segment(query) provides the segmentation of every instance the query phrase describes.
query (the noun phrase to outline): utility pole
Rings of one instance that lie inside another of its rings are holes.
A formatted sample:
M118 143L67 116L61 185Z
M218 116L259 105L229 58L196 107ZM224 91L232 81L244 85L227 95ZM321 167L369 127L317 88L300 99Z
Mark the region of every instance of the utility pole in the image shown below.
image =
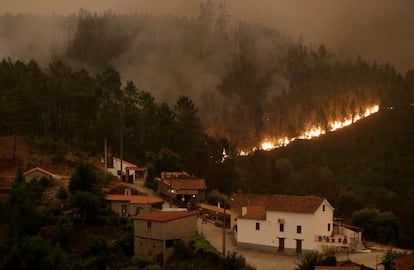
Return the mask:
M226 226L226 214L225 212L226 208L226 204L227 203L223 202L223 238L222 249L222 253L225 257L226 253L226 230L225 232Z
M121 114L121 118L120 139L120 171L121 181L124 181L123 174L123 142L123 138L124 120L124 112L122 109Z
M104 145L104 163L105 175L105 179L106 181L107 173L107 158L108 154L107 147L107 139L105 136Z
M13 146L13 160L17 159L16 158L17 146L17 134L16 129L14 133Z

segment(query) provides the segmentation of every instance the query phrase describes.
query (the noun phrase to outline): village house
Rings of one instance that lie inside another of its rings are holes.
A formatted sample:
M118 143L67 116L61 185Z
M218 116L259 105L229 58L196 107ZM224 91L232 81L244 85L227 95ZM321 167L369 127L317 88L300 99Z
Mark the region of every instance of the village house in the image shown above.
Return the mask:
M112 166L107 168L108 172L109 172L118 177L121 178L122 181L127 182L133 184L139 184L144 185L148 176L148 169L145 167L139 167L135 164L128 162L117 157L113 157L113 159Z
M174 249L174 242L181 240L187 245L192 240L192 234L197 231L197 212L179 211L153 211L143 213L134 218L134 250L135 254L148 255L157 255L162 254L163 260L165 263L173 253Z
M44 169L39 167L36 167L24 172L23 175L24 176L26 181L30 181L31 179L35 179L39 180L43 178L44 178L50 181L55 178L55 179L59 177L58 176Z
M181 205L186 205L189 203L194 203L197 201L203 201L206 197L206 193L207 187L204 179L200 179L185 172L161 172L161 178L155 179L158 183L158 193L164 197L168 198L172 197L173 200Z
M114 194L106 194L106 200L108 204L108 208L112 211L120 216L125 217L129 217L138 215L144 212L147 212L156 209L161 210L164 202L163 200L157 197L144 195Z
M244 194L238 193L231 196L231 224L238 246L273 252L293 252L300 253L310 251L325 251L333 249L341 249L349 247L349 240L345 234L334 234L333 208L325 198L314 196L266 195L256 194Z
M112 211L120 216L128 217L135 216L141 213L151 211L154 209L161 209L164 202L162 199L154 196L148 196L144 193L139 190L135 185L121 182L116 184L109 187L103 188L103 191L108 194L106 195L107 207Z

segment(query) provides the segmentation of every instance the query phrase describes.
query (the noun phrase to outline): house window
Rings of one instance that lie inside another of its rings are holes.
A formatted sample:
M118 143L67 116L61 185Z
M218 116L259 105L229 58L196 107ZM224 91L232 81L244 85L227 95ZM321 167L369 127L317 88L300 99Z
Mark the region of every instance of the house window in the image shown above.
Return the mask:
M331 225L332 224L328 223L328 231L332 230L331 229Z
M260 223L256 223L256 230L260 230Z
M152 225L150 220L148 220L147 223L147 228L150 229L151 229L151 227Z
M301 232L301 225L297 225L297 233L300 234Z
M325 212L325 206L324 204L322 208L323 212Z
M284 224L282 223L280 224L279 225L279 230L280 232L284 232Z
M127 216L127 205L121 205L121 215L123 216Z

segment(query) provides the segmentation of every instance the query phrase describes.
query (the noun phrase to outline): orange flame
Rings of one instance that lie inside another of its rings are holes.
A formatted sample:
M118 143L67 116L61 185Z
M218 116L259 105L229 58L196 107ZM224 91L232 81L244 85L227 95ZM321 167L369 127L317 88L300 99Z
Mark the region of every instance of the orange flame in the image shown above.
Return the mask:
M296 137L290 138L286 137L269 139L270 138L265 138L261 143L259 148L255 148L248 150L244 150L240 151L239 155L242 156L248 155L253 152L259 149L267 151L277 148L283 147L287 145L291 142L297 139L310 139L321 136L326 133L326 130L319 126L315 126L304 132ZM359 120L369 116L379 111L379 105L374 105L365 109L364 113L360 115L357 115L353 117L351 116L346 119L342 121L334 121L328 124L329 130L327 131L334 131L350 125L354 123Z

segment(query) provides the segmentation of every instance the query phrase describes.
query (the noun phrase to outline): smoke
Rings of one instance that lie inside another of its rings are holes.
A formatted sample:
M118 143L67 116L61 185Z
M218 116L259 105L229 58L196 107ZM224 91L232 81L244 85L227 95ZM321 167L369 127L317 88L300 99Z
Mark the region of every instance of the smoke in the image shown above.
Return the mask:
M407 0L378 0L374 2L367 0L293 0L227 0L225 6L216 1L212 1L216 7L213 19L207 16L201 25L198 19L202 0L92 0L86 1L38 0L34 6L30 0L11 1L5 0L1 9L9 14L1 16L0 27L0 57L27 60L33 59L44 66L55 59L64 57L76 34L78 18L74 15L82 8L101 15L109 10L114 14L139 14L140 16L118 16L116 24L108 33L128 37L128 42L123 51L107 60L119 70L124 81L132 80L140 90L148 91L160 102L174 103L180 95L188 96L194 101L207 128L212 125L220 125L224 133L244 134L248 138L257 137L254 126L262 120L247 115L262 115L269 121L277 121L267 116L275 113L273 107L281 93L289 91L289 81L277 72L268 75L269 84L251 99L262 107L246 109L240 97L227 93L221 93L216 90L229 69L243 42L251 46L249 53L258 68L255 75L258 79L266 77L266 72L277 66L280 55L292 40L303 39L303 43L315 48L322 44L339 54L355 57L359 55L369 61L388 62L404 73L414 65L414 54L410 53L414 45L414 37L412 33L414 2ZM240 28L240 21L248 22L249 27ZM89 66L78 59L77 65ZM46 15L18 15L22 13L41 14ZM271 30L260 25L276 29ZM249 32L243 37L243 31Z
M46 65L55 58L60 56L66 49L74 29L70 29L71 22L71 17L51 16L21 15L14 15L8 14L1 17L0 22L0 56L4 58L9 58L16 60L28 61L34 59L43 65Z
M344 51L355 56L359 55L371 61L388 62L393 65L402 73L413 67L414 57L410 50L414 47L414 38L412 34L414 2L410 0L378 0L374 1L366 0L339 0L335 1L323 0L297 0L293 1L283 0L227 0L226 2L233 21L242 20L248 22L266 25L286 33L296 38L303 36L305 43L312 44L316 47L322 43L331 49L338 51ZM13 14L20 13L47 14L74 14L81 8L100 13L110 10L116 13L131 13L161 15L185 16L194 17L198 15L198 11L201 0L124 0L120 1L110 0L90 0L86 1L76 0L72 1L38 0L35 5L29 0L14 1L10 0L2 0L2 10ZM51 33L50 26L44 26L47 33Z

